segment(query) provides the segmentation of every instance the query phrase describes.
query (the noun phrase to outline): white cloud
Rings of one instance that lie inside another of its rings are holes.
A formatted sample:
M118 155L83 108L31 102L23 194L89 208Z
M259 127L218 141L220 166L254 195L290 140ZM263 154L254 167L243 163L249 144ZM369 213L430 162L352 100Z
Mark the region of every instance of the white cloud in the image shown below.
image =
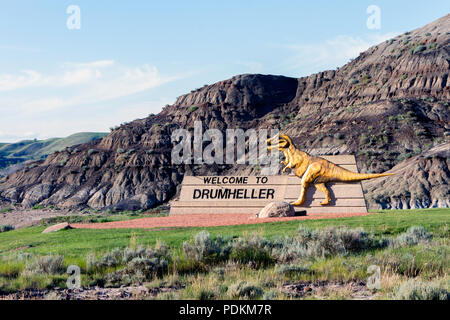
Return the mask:
M0 97L0 111L11 111L12 106L17 110L29 113L37 113L72 106L81 106L119 98L142 92L180 78L180 75L162 75L157 68L146 64L138 67L129 67L117 64L112 60L101 60L87 63L64 63L56 74L43 74L34 70L27 70L14 74L0 74L0 91L7 93L7 97ZM39 88L38 92L32 89Z
M0 139L1 143L15 142L23 140L28 140L36 138L38 136L35 132L29 131L23 132L17 131L12 134L7 134L1 131L0 132Z
M87 68L79 69L67 72L60 76L51 79L52 85L57 86L69 86L79 84L83 84L88 82L97 78L101 78L102 73L98 70Z
M173 102L174 97L167 97L160 99L151 96L150 89L189 75L189 73L182 75L177 74L171 75L162 74L156 67L145 64L138 66L127 66L119 64L112 60L98 60L98 61L78 63L74 62L69 62L58 65L54 72L44 72L36 70L26 70L8 74L0 74L0 127L2 131L0 135L0 142L8 142L36 138L40 139L66 136L76 132L87 131L108 131L110 127L117 125L122 122L145 117L150 113L156 113L166 104Z
M22 88L31 87L35 86L42 82L42 76L37 72L33 70L24 70L19 73L14 75L10 74L0 74L0 91L9 91L18 89Z
M98 68L107 67L112 65L116 62L113 60L101 60L97 61L84 63L76 62L77 63L72 62L68 62L63 65L84 68Z
M364 37L356 37L345 35L340 35L332 39L322 42L306 44L292 44L284 46L294 53L282 64L284 68L300 72L302 76L330 69L334 69L347 63L351 58L355 58L362 52L366 50L372 46L394 37L400 33L392 33L381 34L377 33L368 35Z

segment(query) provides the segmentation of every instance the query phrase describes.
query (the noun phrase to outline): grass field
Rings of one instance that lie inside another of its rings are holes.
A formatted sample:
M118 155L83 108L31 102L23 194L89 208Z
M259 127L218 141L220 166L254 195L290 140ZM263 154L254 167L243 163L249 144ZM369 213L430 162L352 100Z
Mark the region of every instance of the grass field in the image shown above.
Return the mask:
M174 283L182 283L181 289L172 290L169 296L166 291L160 298L189 298L200 299L206 294L214 298L294 298L299 295L286 294L286 284L294 282L314 283L318 281L345 282L337 293L321 289L325 296L316 294L308 297L331 298L352 298L349 284L367 280L367 267L373 263L381 265L383 290L379 290L377 297L386 299L400 283L408 284L407 279L422 279L426 285L431 283L443 290L448 290L450 209L427 209L423 210L405 210L383 211L378 214L368 216L334 219L293 221L235 226L198 228L89 230L76 229L47 234L42 234L44 226L26 228L0 234L0 291L7 292L30 288L50 288L56 285L63 286L67 275L60 273L44 275L39 281L23 272L31 260L19 260L19 256L27 255L33 258L51 255L64 257L64 267L73 264L79 265L83 271L83 286L99 284L99 279L107 275L127 268L127 263L117 263L89 272L86 260L89 255L100 259L116 248L154 247L164 243L171 253L167 259L168 265L162 274L153 272L151 276L141 278L136 282L143 282L150 286L175 288ZM373 239L394 238L405 232L412 226L421 226L433 234L433 238L413 244L379 247L369 247L359 250L348 249L345 253L334 252L325 256L311 255L287 262L273 256L264 245L254 242L270 243L272 251L277 238L294 239L299 235L299 225L315 230L323 230L335 226L345 226L350 229L363 228ZM183 243L193 243L194 251L203 250L206 242L221 247L213 241L219 236L225 239L247 239L244 255L250 250L255 261L246 258L242 261L242 251L237 251L235 242L230 256L220 260L215 252L213 261L190 255ZM192 240L201 230L206 230L212 237L200 244ZM254 286L253 291L243 285ZM198 278L199 273L203 275L201 282ZM241 293L249 290L255 294ZM197 250L195 245L204 246ZM217 268L224 270L216 273ZM260 260L265 262L258 266Z

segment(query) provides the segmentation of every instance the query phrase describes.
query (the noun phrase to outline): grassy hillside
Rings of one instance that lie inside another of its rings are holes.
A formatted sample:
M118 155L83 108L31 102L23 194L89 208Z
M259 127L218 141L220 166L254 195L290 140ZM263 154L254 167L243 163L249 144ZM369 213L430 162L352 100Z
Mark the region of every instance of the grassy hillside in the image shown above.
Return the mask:
M88 142L102 138L108 134L106 133L90 132L83 132L71 135L65 138L54 138L43 140L26 140L15 143L0 143L0 170L5 168L10 165L20 163L29 160L38 160L45 159L50 154L56 151L60 151L67 147Z
M353 299L362 294L367 298L414 298L414 294L434 292L422 298L443 297L449 288L449 237L450 209L427 209L423 210L393 210L369 216L334 219L293 221L247 225L198 228L89 230L67 230L49 234L42 234L43 227L32 227L0 234L0 293L26 289L50 289L56 286L64 287L67 276L63 271L68 265L75 264L82 268L82 286L113 286L142 283L156 292L156 298L220 299L249 298L285 299L289 298L324 299ZM367 290L365 284L369 275L367 270L370 265L381 266L381 289L373 291ZM46 263L60 263L60 270L52 274L41 274L32 270L38 257L49 256ZM143 275L134 269L138 261L155 267L154 263L161 261L161 270ZM127 264L123 258L127 255L151 255L152 259L139 256ZM311 242L315 235L319 237L306 252L300 241ZM347 238L344 251L336 246L340 238L344 239L350 235L352 240ZM139 251L140 246L155 250ZM313 291L296 290L305 286ZM343 226L349 229L328 229ZM363 228L368 234L362 233L358 228ZM210 236L201 233L205 229Z

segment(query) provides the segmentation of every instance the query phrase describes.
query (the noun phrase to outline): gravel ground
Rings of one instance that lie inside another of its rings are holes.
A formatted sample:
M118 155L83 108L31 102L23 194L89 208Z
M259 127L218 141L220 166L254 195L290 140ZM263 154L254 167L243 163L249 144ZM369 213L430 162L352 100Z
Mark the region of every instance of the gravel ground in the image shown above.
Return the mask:
M369 289L365 283L354 281L344 282L322 281L317 282L302 282L283 285L282 292L288 296L297 298L306 297L313 297L317 299L323 299L330 295L344 294L350 299L361 300L372 300L377 297L377 293Z
M74 289L31 290L23 290L18 292L2 295L0 293L0 300L128 300L153 298L160 292L164 292L173 291L173 289L167 288L160 288L150 289L142 285L140 286L134 286L130 287L126 286L118 288L103 288L97 287Z
M119 288L107 288L95 287L75 289L67 289L57 288L49 290L23 290L13 293L2 295L0 292L0 300L131 300L154 299L160 293L176 292L185 287L165 287L149 288L144 284L136 286L123 286ZM365 283L354 281L344 282L320 281L318 282L309 282L287 283L282 285L282 293L291 298L305 298L326 299L339 293L344 294L348 299L365 300L377 299L378 294L368 289Z
M231 225L252 224L272 222L298 220L319 219L340 218L344 217L363 216L374 213L344 213L342 214L316 214L305 216L292 217L274 218L256 218L252 215L246 214L193 214L177 215L162 217L143 218L124 221L84 224L79 223L71 224L72 228L104 229L119 228L146 228L169 227L197 227L220 226Z
M170 227L200 227L251 224L271 222L297 220L320 219L337 218L368 215L374 213L343 213L339 214L314 214L306 216L275 218L256 218L252 215L244 214L192 214L144 218L121 221L101 223L75 223L70 225L74 228L105 229L116 228L147 228ZM41 219L59 216L69 216L78 214L70 211L44 209L38 210L29 209L25 210L16 210L4 213L0 213L0 225L11 225L18 229L40 224Z

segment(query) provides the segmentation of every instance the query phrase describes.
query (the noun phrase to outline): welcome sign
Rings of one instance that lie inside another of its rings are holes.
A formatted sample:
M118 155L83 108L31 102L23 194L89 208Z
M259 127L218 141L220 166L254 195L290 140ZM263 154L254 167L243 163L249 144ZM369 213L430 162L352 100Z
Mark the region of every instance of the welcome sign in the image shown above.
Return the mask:
M291 202L297 199L300 189L300 179L293 175L278 175L274 176L185 176L183 180L179 199L171 204L170 214L206 214L210 213L223 214L232 213L253 214L257 213L270 202L277 201L284 201ZM366 206L360 182L353 183L328 183L332 198L330 205L324 206L319 205L324 199L323 193L312 187L307 190L307 199L304 205L299 207L294 207L297 212L305 211L308 213L350 213L354 212L363 213L367 212ZM355 158L351 155L343 156L322 156L328 160L332 161L340 166L350 170L357 171Z

